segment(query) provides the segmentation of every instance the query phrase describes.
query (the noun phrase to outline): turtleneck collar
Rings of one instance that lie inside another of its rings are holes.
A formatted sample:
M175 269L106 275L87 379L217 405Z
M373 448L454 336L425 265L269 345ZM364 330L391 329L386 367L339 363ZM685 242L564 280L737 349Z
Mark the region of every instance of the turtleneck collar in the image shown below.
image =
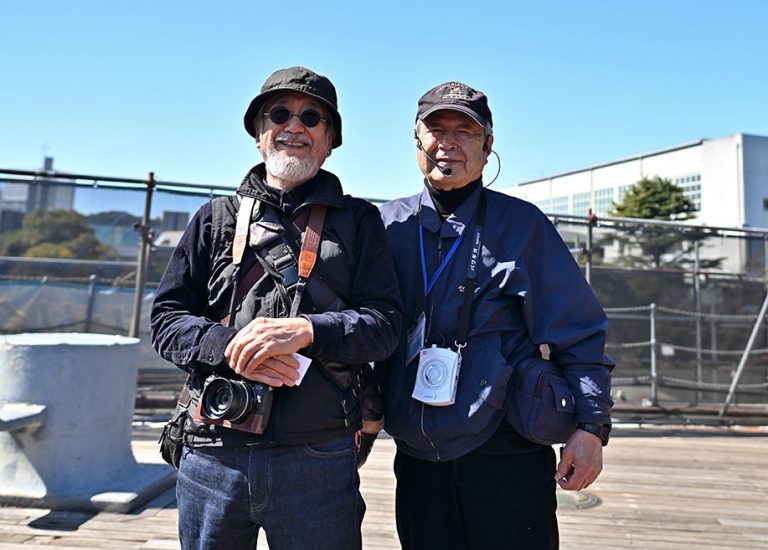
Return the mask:
M455 189L445 191L434 188L425 180L425 184L436 210L443 220L447 219L460 206L463 201L473 193L476 189L482 185L482 178L478 178L462 187Z

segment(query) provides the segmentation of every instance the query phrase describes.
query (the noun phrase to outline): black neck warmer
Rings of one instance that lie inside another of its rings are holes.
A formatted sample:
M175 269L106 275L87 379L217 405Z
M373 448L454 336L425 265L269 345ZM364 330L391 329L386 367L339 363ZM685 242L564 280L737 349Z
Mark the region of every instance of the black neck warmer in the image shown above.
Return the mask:
M315 177L295 187L291 191L286 191L269 185L266 181L266 174L258 174L259 177L253 179L254 186L260 199L272 205L289 215L309 197L316 187L318 179Z
M436 189L427 183L426 184L429 194L435 206L436 210L443 220L447 219L461 204L466 198L482 185L482 177L462 187L446 191Z

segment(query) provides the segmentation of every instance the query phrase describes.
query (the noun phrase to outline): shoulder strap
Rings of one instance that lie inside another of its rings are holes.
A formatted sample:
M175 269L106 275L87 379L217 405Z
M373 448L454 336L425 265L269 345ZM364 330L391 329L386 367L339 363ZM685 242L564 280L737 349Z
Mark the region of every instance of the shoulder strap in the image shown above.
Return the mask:
M235 268L232 275L233 289L228 312L220 321L224 326L233 326L235 318L233 314L237 305L251 287L261 275L253 272L260 270L264 272L262 266L257 262L244 277L239 277L239 268L247 245L250 222L256 202L255 198L239 194L240 200L236 221L232 255ZM214 210L213 231L221 220L216 220L216 210ZM246 279L253 282L249 286L242 284Z
M292 304L290 316L297 317L299 307L303 293L306 287L306 283L316 263L318 250L320 245L322 233L327 207L321 204L316 204L311 207L310 214L302 244L301 252L299 258L299 280Z
M233 262L236 266L240 265L245 250L247 246L248 236L252 214L256 202L255 198L247 196L241 195L241 199L236 222L235 235L233 243Z
M228 313L220 322L230 327L234 321L234 310L253 286L261 277L265 271L264 266L258 261L241 277L239 273L239 268L248 244L249 228L253 210L257 202L253 197L240 196L241 200L238 210L233 247L233 262L236 268L233 274L233 282L234 286ZM306 283L315 265L319 248L327 207L323 205L312 205L310 212L299 258L299 280L291 307L291 317L298 315L298 310Z

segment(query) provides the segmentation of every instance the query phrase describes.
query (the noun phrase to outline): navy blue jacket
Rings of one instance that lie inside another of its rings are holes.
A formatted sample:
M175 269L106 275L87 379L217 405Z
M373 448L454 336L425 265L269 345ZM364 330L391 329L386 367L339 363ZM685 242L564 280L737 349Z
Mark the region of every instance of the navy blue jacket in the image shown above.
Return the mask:
M380 209L394 253L396 270L405 309L405 321L398 348L388 360L376 363L376 370L385 392L385 428L395 439L400 450L410 456L431 461L451 460L468 453L485 443L501 424L510 400L509 384L515 367L524 359L539 354L540 344L549 344L552 360L561 367L576 397L578 422L610 423L610 359L604 355L607 324L606 316L579 268L552 224L533 204L479 187L443 223L425 187L421 194L389 202ZM486 194L486 210L482 244L482 260L478 269L467 347L463 351L455 405L434 408L411 398L418 360L406 366L406 333L426 307L428 321L426 346L454 347L468 264L474 216L481 192ZM468 233L425 301L419 246L419 223L423 228L427 274L431 277L457 237Z

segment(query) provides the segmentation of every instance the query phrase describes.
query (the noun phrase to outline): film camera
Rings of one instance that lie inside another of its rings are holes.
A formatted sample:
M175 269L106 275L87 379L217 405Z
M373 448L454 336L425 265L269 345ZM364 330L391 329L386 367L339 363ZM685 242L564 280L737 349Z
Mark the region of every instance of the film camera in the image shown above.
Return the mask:
M226 427L256 434L262 434L267 429L273 402L273 387L243 379L231 379L213 375L206 380L196 409L195 420L207 424L222 425Z

